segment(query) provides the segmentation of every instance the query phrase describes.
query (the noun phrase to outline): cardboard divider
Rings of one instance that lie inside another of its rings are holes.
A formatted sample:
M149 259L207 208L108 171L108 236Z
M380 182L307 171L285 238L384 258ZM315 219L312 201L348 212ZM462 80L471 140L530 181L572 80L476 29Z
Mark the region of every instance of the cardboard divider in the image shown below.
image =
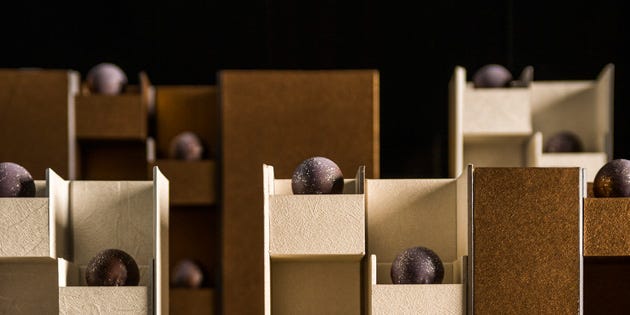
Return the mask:
M58 269L56 259L46 258L0 257L0 314L57 314L59 309L58 296Z
M207 288L197 289L192 289L172 288L170 292L170 298L171 302L170 307L170 315L204 314L208 315L219 314L216 310L216 297L217 293L212 289Z
M148 164L149 171L154 166L159 166L162 171L169 180L171 184L171 194L170 201L172 206L205 206L216 205L218 198L218 172L216 160L185 161L169 159L161 159Z

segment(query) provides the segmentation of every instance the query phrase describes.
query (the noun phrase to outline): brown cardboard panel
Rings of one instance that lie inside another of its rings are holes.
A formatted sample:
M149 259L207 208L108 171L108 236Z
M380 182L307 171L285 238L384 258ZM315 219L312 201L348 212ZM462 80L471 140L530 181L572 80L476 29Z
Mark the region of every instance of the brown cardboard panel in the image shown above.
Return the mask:
M217 199L217 176L216 161L212 160L191 161L169 160L158 160L148 167L150 172L153 165L157 165L169 180L171 189L170 199L171 205L212 205L216 203Z
M584 274L584 314L627 314L630 309L630 282L630 257L585 257Z
M170 293L170 315L211 315L217 313L215 310L215 299L216 295L214 290L210 289L177 289L173 288Z
M74 178L73 165L70 164L74 157L74 141L73 130L69 123L69 114L73 113L74 107L71 96L78 90L78 74L71 71L61 70L20 70L0 69L0 139L2 146L0 153L0 161L10 161L15 162L25 167L35 179L45 180L45 168L52 168L65 178Z
M627 235L630 235L630 198L585 198L584 203L584 256L630 256L630 240Z
M580 249L580 218L581 178L579 168L476 168L473 175L473 228L472 257L473 263L472 284L473 312L479 314L574 314L580 311L580 265L582 257Z
M145 180L152 177L147 175L147 170L146 143L143 141L83 141L79 143L80 161L80 175L81 179L92 180Z
M157 86L156 91L156 146L158 158L167 158L171 140L178 134L185 131L190 131L195 133L201 138L206 150L205 156L210 157L216 156L218 150L219 128L217 93L215 86Z
M264 313L263 262L263 183L261 179L261 166L265 163L275 166L276 178L290 178L295 167L303 160L312 156L325 156L336 162L347 177L351 177L358 166L365 165L367 178L379 178L379 85L378 72L370 70L334 71L272 71L222 71L219 76L220 109L222 124L222 148L223 256L223 310L225 314L257 314Z

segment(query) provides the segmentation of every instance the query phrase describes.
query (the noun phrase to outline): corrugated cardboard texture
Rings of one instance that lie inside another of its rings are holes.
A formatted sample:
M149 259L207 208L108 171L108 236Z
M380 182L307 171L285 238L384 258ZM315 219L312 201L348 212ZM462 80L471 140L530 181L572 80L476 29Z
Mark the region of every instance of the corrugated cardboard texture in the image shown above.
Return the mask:
M580 311L580 263L581 257L579 237L580 213L580 173L578 168L476 168L473 177L473 311L477 314L575 314Z
M374 71L225 71L220 73L219 86L222 129L223 250L223 310L225 314L262 314L264 307L263 247L263 187L260 168L263 163L274 164L277 178L290 178L295 167L303 160L312 156L325 156L336 162L347 177L351 177L358 166L365 164L368 178L379 177L379 110L378 73Z
M167 158L171 140L180 133L186 131L192 131L200 137L208 153L204 156L212 157L216 156L218 150L219 132L219 114L216 87L212 86L157 86L156 91L156 143L157 155L159 159Z
M170 184L170 199L171 205L212 205L216 203L218 191L217 183L218 172L216 168L216 161L212 160L190 161L168 160L158 160L149 167L149 172L152 172L152 165L159 166L160 169L169 180Z
M0 153L0 161L10 161L15 162L25 167L35 179L45 180L45 169L51 167L62 176L66 178L72 178L69 165L70 155L75 153L70 149L70 142L74 141L69 132L69 111L73 112L74 107L70 108L71 76L78 74L69 71L57 70L12 70L0 69L0 139L2 146Z
M81 141L79 145L80 158L79 162L80 168L79 175L81 179L92 180L146 180L150 178L147 174L147 155L146 142L142 141Z
M140 94L136 92L117 95L78 95L76 98L76 117L77 137L81 139L129 139L144 140L147 135L147 109Z
M584 314L627 314L630 309L630 276L630 257L585 257L584 276Z
M182 289L172 288L170 294L170 315L211 315L215 314L215 291L208 289Z
M584 198L584 256L630 256L630 198Z

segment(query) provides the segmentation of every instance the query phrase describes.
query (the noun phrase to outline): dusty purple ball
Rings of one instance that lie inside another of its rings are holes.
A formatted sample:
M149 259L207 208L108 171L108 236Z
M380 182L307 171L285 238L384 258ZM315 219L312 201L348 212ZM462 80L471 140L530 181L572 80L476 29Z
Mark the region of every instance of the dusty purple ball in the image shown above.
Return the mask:
M136 262L130 255L123 251L118 249L107 249L100 252L89 261L86 270L86 281L89 286L137 286L140 278L139 269Z
M203 271L199 265L193 261L189 259L183 259L177 263L174 267L172 277L172 285L176 287L195 288L199 288L201 285L204 279Z
M396 257L391 267L391 278L393 284L438 284L442 283L444 275L444 268L441 260L435 252L425 247L414 247L405 250Z
M625 159L616 159L605 164L596 174L593 184L593 192L595 197L630 197L630 161Z
M344 180L343 175L339 167L330 159L323 157L312 157L301 162L296 168L293 173L292 180L292 188L293 194L340 194L343 192Z
M190 161L199 160L203 157L204 149L201 140L196 134L192 132L187 131L179 134L172 139L170 143L170 147L169 152L170 158L181 160L185 160Z
M484 66L475 72L473 79L473 83L475 88L494 88L505 87L509 85L512 80L512 76L510 72L504 67L500 65L496 64L490 64Z
M577 135L569 131L563 131L553 135L547 140L544 148L544 152L554 153L575 152L583 152L583 147L581 141Z
M127 78L122 69L116 65L111 63L100 63L89 70L86 79L88 87L93 94L115 95L120 94L127 83Z
M35 184L31 174L23 167L15 163L9 162L0 163L0 197L34 197L36 193Z

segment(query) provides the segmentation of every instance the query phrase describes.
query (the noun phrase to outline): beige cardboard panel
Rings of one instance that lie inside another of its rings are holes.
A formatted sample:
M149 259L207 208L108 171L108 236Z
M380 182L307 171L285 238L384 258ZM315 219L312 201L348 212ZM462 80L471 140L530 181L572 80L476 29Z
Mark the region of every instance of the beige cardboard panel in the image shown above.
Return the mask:
M155 307L155 314L169 315L169 232L170 228L169 215L169 181L160 171L158 167L155 166L153 176L152 206L153 222L153 256L155 265L154 286L152 294L155 297L152 301Z
M51 252L51 233L49 233L50 217L48 206L49 202L48 198L0 198L0 257L11 257L15 256L30 257L48 257L55 258Z
M360 314L361 306L360 296L361 292L361 269L360 262L295 262L273 261L271 265L271 313L275 315L280 314Z
M464 92L463 117L463 131L464 135L481 135L524 134L529 135L532 131L531 112L530 89L524 88L475 89L470 82Z
M139 265L151 264L154 256L153 244L154 240L153 211L154 211L152 183L144 181L131 182L127 181L72 181L70 185L71 207L70 212L73 240L74 263L81 265L87 264L92 257L102 250L110 248L115 248L123 250L132 256Z
M595 84L596 96L596 126L597 132L595 142L596 140L596 147L604 149L600 151L605 152L611 160L613 156L613 125L614 121L613 117L614 113L614 64L608 64L600 73Z
M8 260L0 259L0 314L58 314L58 292L57 263L55 259L48 259L28 260L18 259Z
M449 83L449 177L454 178L461 174L463 165L463 113L464 93L466 82L466 73L463 67L457 66Z
M49 200L48 204L50 216L49 218L50 234L51 234L50 241L51 255L54 257L60 257L71 258L70 232L69 213L69 181L64 180L51 169L47 169L47 180L48 184L46 189Z
M211 315L216 314L216 304L215 306L216 295L215 291L211 289L183 289L173 288L170 292L170 314L177 315Z
M581 264L582 258L580 229L581 221L582 177L579 168L474 168L473 251L472 255L473 273L472 285L473 311L480 314L514 313L529 314L547 313L562 314L574 314L579 312L581 305ZM514 272L514 266L518 266L519 272Z
M606 153L602 152L585 152L583 153L543 153L541 161L537 166L540 167L580 167L585 168L586 175L585 178L587 182L593 182L596 175L600 168L607 163L608 159Z
M217 162L213 160L191 161L167 160L158 160L152 165L159 166L160 169L169 180L171 188L171 192L170 201L172 205L212 205L217 202L218 186L217 188L218 178Z
M367 213L368 253L377 255L383 261L393 261L398 254L409 247L424 246L432 249L440 256L443 261L456 261L457 225L456 217L457 209L457 190L455 180L451 179L425 179L421 180L413 179L373 180L369 179L367 183Z
M45 168L53 168L63 176L69 178L73 178L74 160L74 95L78 90L78 73L64 70L26 70L0 69L0 107L2 111L0 118L0 140L4 144L0 154L0 161L10 161L18 163L27 169L35 179L45 180ZM25 126L37 126L37 128L25 128Z
M472 164L476 167L521 167L525 165L525 137L509 137L496 137L481 139L465 140L464 149L464 165Z
M365 196L357 194L350 195L340 194L338 195L278 195L270 196L270 241L270 253L271 257L278 255L356 255L362 257L365 252Z
M626 236L630 234L630 198L584 198L584 256L630 256L630 239Z
M219 130L219 113L216 86L159 86L155 89L157 94L156 123L157 153L159 158L164 158L168 157L169 148L171 140L178 134L185 131L191 131L197 134L201 139L209 152L208 156L212 157L216 155L218 150Z
M274 164L278 178L290 178L295 167L303 160L312 156L325 156L336 162L347 177L352 175L358 165L365 165L368 178L379 177L379 107L378 72L371 70L345 71L224 71L219 74L219 86L222 127L221 133L223 169L222 187L223 195L223 313L228 314L264 313L264 308L263 231L262 209L264 201L260 194L263 189L260 166L264 163Z
M442 314L446 315L457 314L465 314L464 299L464 285L460 284L440 284L438 285L374 285L372 292L371 314L375 315L380 314L420 314L433 315Z
M149 302L149 291L147 287L142 286L136 287L59 287L59 314L75 315L99 315L114 314L143 315L151 313L151 308Z

